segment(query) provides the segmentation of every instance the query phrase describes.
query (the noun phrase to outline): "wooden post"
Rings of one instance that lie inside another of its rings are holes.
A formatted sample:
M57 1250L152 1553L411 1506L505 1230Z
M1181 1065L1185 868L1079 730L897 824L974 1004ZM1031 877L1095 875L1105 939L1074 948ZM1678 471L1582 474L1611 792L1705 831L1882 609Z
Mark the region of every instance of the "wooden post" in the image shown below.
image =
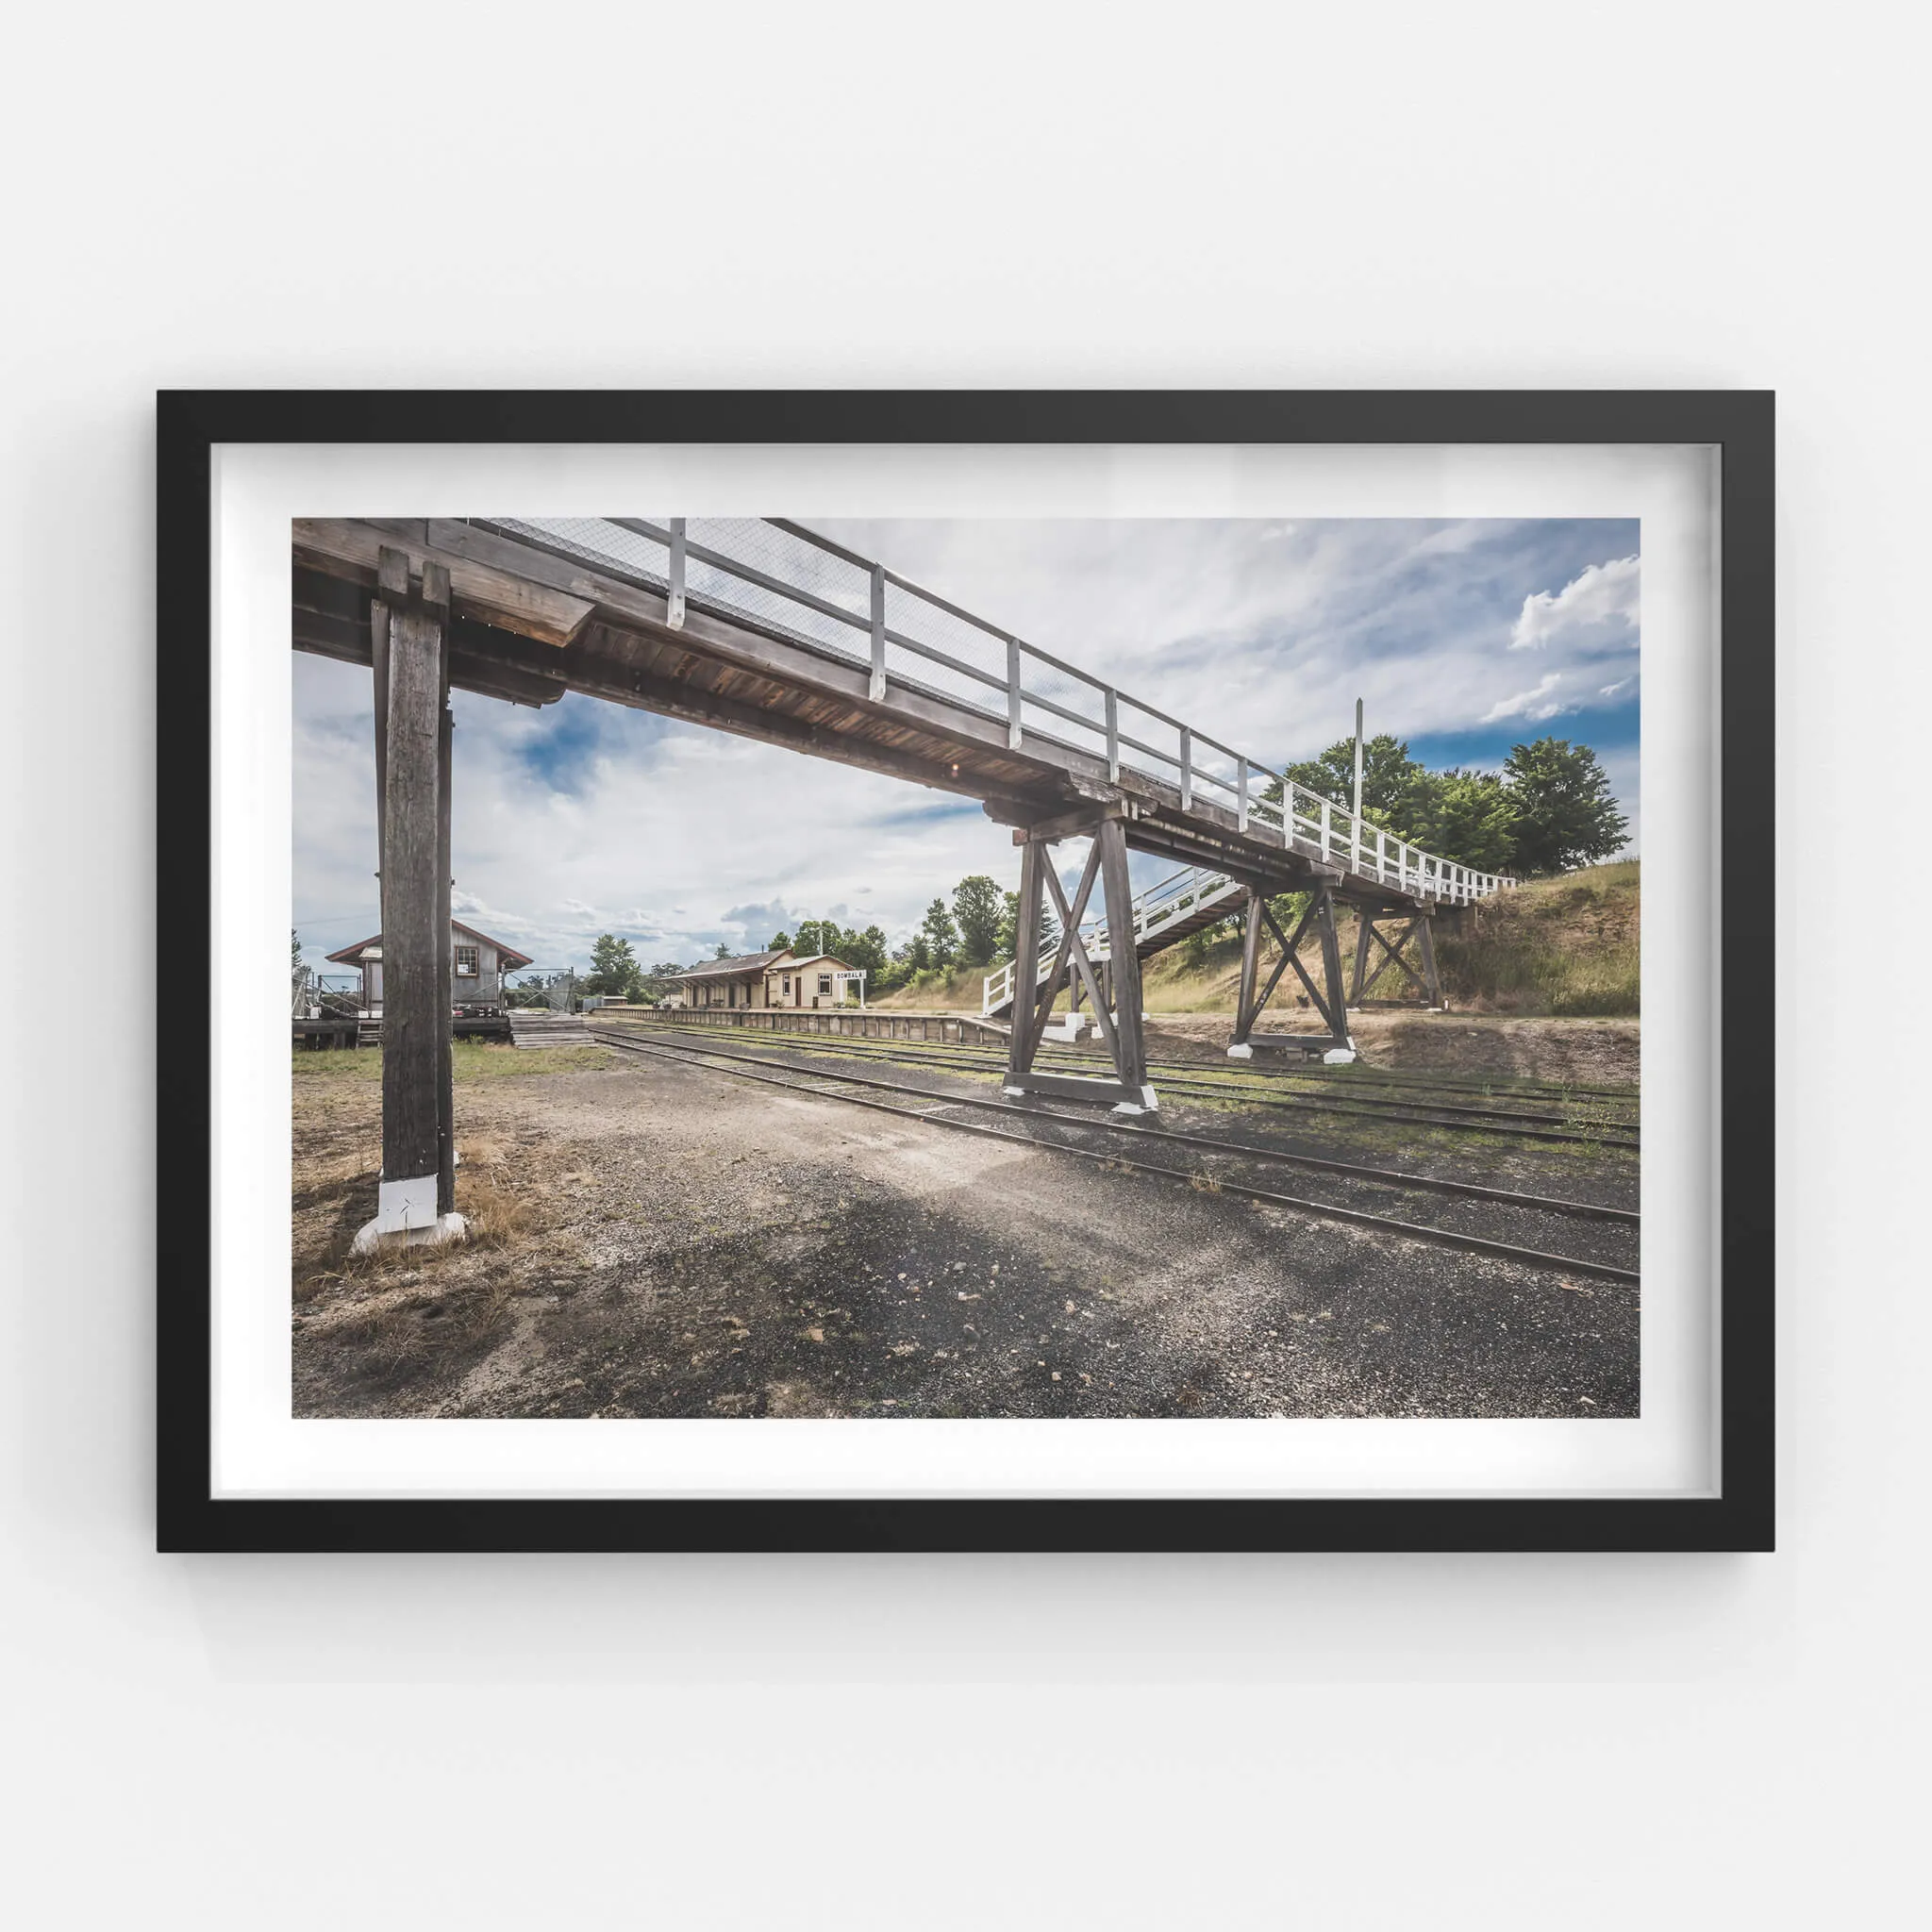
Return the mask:
M1433 946L1432 929L1433 919L1425 914L1420 921L1420 941L1425 985L1429 1006L1439 1008L1442 1005Z
M455 1169L452 1003L453 999L451 899L453 886L451 850L453 715L449 702L449 577L445 566L425 561L424 568L424 602L436 617L441 641L440 702L438 707L437 832L437 932L439 944L438 1108L439 1122L438 1215L455 1211Z
M1145 1089L1146 1077L1140 974L1136 950L1131 891L1124 826L1118 817L1107 817L1097 829L1109 941L1108 976L1113 999L1118 1047L1117 1071L1122 1084L1132 1091Z
M1039 842L1029 840L1022 848L1008 1069L1008 1084L1018 1085L1031 1067L1036 1005L1041 905L1041 863L1048 857Z
M384 924L382 883L387 810L387 756L390 694L390 651L391 614L409 600L408 562L407 553L383 545L378 552L378 591L371 606L374 733L376 794L376 823L378 899L377 919L378 933Z
M1236 1026L1233 1044L1241 1045L1247 1041L1256 1018L1255 1000L1262 924L1260 908L1261 894L1251 887L1247 895Z
M1348 1039L1343 993L1343 973L1339 937L1336 926L1332 888L1324 879L1319 887L1316 911L1322 944L1324 976L1334 1019L1331 1032L1340 1044Z
M445 611L422 602L391 610L383 838L384 882L383 1167L377 1233L435 1226L441 1191L441 1052L450 1027L445 956L448 944L449 886L441 848L443 695L446 676L447 630Z
M1362 996L1371 941L1372 914L1364 908L1357 910L1357 941L1352 988L1347 1004L1357 1004Z

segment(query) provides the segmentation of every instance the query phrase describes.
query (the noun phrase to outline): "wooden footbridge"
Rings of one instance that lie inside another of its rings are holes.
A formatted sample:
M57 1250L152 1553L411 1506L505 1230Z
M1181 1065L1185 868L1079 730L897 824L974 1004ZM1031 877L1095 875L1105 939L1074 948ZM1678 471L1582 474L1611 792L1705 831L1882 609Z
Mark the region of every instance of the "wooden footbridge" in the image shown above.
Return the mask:
M446 984L448 979L451 687L535 706L575 691L977 799L1023 850L1017 955L1001 1009L1013 1008L1008 1088L1150 1109L1138 961L1209 917L1245 916L1245 955L1231 1051L1349 1052L1337 905L1357 915L1356 998L1374 943L1409 974L1384 924L1417 932L1432 981L1431 919L1508 884L1419 850L1247 755L837 543L789 520L622 518L298 520L293 528L293 645L373 669L386 977L383 1201L372 1233L441 1231L454 1208ZM1088 1000L1115 1070L1105 1081L1038 1070L1039 1043L1061 987ZM1291 969L1322 1019L1324 1033L1262 1036L1256 1021ZM1138 901L1127 881L1129 849L1164 856L1184 870ZM1049 856L1054 843L1091 840L1080 882L1068 894ZM1268 902L1289 891L1307 894L1296 930L1282 933ZM1281 955L1261 984L1261 932L1272 927ZM1320 981L1298 958L1307 938L1320 938ZM1059 930L1042 943L1049 905Z

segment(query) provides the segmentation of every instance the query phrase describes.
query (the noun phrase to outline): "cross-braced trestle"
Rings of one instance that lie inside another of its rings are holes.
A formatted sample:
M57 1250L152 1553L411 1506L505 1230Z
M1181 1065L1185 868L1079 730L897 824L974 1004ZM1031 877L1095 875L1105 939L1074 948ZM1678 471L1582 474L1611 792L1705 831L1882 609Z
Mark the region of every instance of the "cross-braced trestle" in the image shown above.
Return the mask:
M1015 997L1006 1091L1113 1103L1118 1111L1156 1111L1158 1100L1147 1081L1141 986L1124 825L1117 812L1098 816L1090 829L1092 841L1078 885L1070 900L1052 863L1051 847L1058 838L1079 834L1057 821L1051 836L1030 837L1023 846L1014 981L1016 988L1034 988L1032 998ZM1061 986L1068 986L1076 1013L1083 995L1092 1008L1092 1023L1113 1066L1113 1079L1035 1071L1035 1061ZM1097 964L1089 956L1079 929L1096 883L1102 888L1110 957ZM1049 972L1039 971L1042 926L1049 897L1059 921L1059 937Z
M1284 934L1264 893L1250 889L1243 915L1243 949L1234 1037L1228 1050L1231 1058L1248 1058L1257 1051L1354 1057L1354 1046L1348 1033L1343 994L1343 974L1331 884L1325 879L1317 882L1291 934ZM1324 1034L1257 1035L1253 1028L1289 970L1294 974L1328 1031ZM1324 984L1318 985L1300 958L1299 949L1311 930L1320 938ZM1258 984L1263 929L1272 934L1280 952L1263 986Z

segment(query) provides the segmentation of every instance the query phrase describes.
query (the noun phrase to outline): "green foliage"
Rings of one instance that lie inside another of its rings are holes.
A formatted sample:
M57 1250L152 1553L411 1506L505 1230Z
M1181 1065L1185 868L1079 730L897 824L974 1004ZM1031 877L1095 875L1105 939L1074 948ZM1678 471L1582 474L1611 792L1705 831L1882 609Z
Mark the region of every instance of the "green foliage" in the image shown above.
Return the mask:
M1408 757L1407 743L1387 733L1365 741L1361 809L1366 817L1407 839L1398 821L1405 816L1417 785L1429 775L1422 765ZM1315 758L1287 767L1287 776L1293 782L1326 797L1345 808L1352 808L1354 778L1354 741L1352 737L1333 742ZM1272 783L1262 796L1278 803L1282 792L1278 783Z
M1020 904L1020 896L1016 890L1003 892L1003 906L996 941L996 958L1005 959L1015 958L1017 952L1018 925Z
M848 929L841 935L839 944L831 949L851 967L864 970L868 974L868 984L876 987L883 976L889 963L886 934L875 923L862 931Z
M1480 871L1537 875L1600 861L1621 850L1629 829L1591 748L1549 737L1513 748L1500 774L1458 768L1433 773L1409 757L1407 742L1385 733L1365 742L1362 808L1365 818L1396 837L1451 861ZM1287 771L1291 780L1346 808L1352 796L1354 741L1346 738ZM1272 783L1263 796L1278 803L1281 786Z
M793 944L791 936L781 930L771 939L766 949L773 952L791 951Z
M1002 891L991 876L976 874L961 879L953 891L953 908L959 934L959 961L967 965L984 964L991 958L998 943L1004 908Z
M641 972L629 942L607 932L596 940L591 949L591 972L582 982L582 990L589 993L615 997L630 997L634 991L641 993Z
M1424 774L1424 781L1414 789L1401 836L1426 851L1481 872L1507 873L1515 861L1519 804L1515 793L1497 774L1453 768L1443 773Z
M1551 874L1605 859L1622 848L1628 836L1628 821L1618 808L1607 779L1592 748L1547 736L1531 744L1514 746L1505 765L1516 804L1514 866L1524 874Z
M930 965L943 968L952 962L958 945L958 929L942 897L936 897L929 906L921 929Z
M728 944L721 941L716 946L712 956L713 959L723 959L734 957Z

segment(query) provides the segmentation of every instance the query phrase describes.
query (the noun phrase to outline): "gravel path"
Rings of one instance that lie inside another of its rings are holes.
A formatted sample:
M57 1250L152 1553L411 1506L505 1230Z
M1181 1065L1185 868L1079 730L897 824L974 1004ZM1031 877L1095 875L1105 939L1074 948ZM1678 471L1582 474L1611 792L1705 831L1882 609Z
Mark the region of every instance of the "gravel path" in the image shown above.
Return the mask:
M301 1415L1634 1416L1638 1407L1639 1291L1402 1241L1188 1188L654 1059L627 1058L609 1069L491 1079L458 1089L459 1144L479 1150L460 1183L485 1205L485 1238L473 1247L356 1267L337 1252L374 1195L375 1090L366 1082L313 1105L297 1080L298 1200L295 1406Z

